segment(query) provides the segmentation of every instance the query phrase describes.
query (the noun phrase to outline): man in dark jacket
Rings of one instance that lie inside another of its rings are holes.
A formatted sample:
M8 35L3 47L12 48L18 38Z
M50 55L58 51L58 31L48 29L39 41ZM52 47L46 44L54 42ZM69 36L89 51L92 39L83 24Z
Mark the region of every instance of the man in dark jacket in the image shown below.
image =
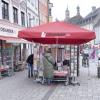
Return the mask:
M28 75L29 79L31 77L33 77L33 59L34 55L32 54L30 55L29 55L26 61L28 64Z

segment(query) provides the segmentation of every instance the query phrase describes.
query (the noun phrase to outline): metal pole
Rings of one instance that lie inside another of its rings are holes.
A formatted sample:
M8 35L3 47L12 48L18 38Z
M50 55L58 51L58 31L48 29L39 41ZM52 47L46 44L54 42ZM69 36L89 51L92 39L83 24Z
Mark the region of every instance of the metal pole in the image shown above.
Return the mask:
M79 45L77 45L77 76L79 76Z
M50 1L48 0L47 1L47 5L48 11L47 22L49 22L49 5Z
M56 64L57 62L58 58L57 60L58 52L58 38L57 36L56 43L57 45L56 50Z
M70 47L70 78L71 76L71 59L72 61L71 56L71 44Z
M39 22L39 26L40 24L40 1L38 0L38 12Z

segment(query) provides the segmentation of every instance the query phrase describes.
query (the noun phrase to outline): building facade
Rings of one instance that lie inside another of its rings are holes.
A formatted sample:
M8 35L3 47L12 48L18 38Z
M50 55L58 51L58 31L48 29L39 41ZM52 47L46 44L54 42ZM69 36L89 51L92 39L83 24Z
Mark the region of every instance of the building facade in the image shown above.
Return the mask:
M92 47L96 45L99 45L100 43L100 38L99 37L100 31L99 27L100 29L100 23L99 25L100 19L100 7L98 8L97 8L94 6L93 5L91 12L87 14L84 18L80 15L80 9L81 8L77 7L77 15L71 18L69 18L68 14L69 16L69 12L68 7L66 11L66 16L65 21L70 22L68 23L72 23L78 25L79 25L83 28L93 31L95 31L96 35L96 39L91 41L88 43L86 44L90 46L91 44Z
M80 7L78 6L77 5L76 10L77 12L75 16L71 17L70 16L70 12L68 8L68 6L65 12L65 21L69 23L75 24L79 24L80 21L84 19L83 18L80 13Z
M13 67L18 65L20 61L25 61L27 56L30 54L28 53L32 53L33 49L33 48L32 44L24 40L20 40L20 43L17 37L18 35L18 31L23 29L27 27L30 27L39 25L39 21L38 8L38 0L0 0L0 65L3 65Z
M39 18L40 16L39 23L40 25L45 23L49 22L49 17L48 13L49 7L49 0L39 0Z
M38 5L38 0L27 0L27 16L28 24L27 22L28 26L29 27L38 26L39 24L39 12L38 8L39 4Z
M52 12L53 2L52 4L49 0L49 8L48 12L49 18L49 22L52 22L53 21Z
M99 40L100 42L100 38L98 37L100 33L100 28L99 30L100 26L100 23L99 25L100 19L100 7L98 8L97 8L94 6L93 6L91 11L84 19L79 22L80 26L87 29L94 31L96 34L96 39L89 42L88 44L92 46L93 47L98 46L98 48L100 44Z

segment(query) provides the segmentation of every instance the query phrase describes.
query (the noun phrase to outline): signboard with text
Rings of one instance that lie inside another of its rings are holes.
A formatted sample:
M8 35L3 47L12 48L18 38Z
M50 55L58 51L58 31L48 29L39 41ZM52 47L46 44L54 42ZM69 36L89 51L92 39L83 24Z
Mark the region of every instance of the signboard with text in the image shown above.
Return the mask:
M18 33L18 32L20 29L13 27L1 24L0 25L0 35L2 36L6 36L17 37Z

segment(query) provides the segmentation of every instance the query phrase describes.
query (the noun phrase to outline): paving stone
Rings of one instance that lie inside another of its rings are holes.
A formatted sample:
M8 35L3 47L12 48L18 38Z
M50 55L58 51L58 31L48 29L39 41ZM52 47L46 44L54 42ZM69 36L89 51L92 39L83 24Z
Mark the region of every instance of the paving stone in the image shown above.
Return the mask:
M97 69L96 62L92 61L90 61L90 67L88 71L88 68L80 67L80 76L79 78L80 86L70 86L72 85L65 86L62 84L57 84L56 88L53 88L53 85L49 86L45 85L40 85L42 84L37 83L31 78L27 78L27 70L20 72L16 72L14 76L10 77L6 77L0 80L0 100L44 100L42 99L47 100L45 99L50 100L100 100L100 79L97 78ZM89 75L88 73L89 70ZM80 65L81 67L81 64Z

